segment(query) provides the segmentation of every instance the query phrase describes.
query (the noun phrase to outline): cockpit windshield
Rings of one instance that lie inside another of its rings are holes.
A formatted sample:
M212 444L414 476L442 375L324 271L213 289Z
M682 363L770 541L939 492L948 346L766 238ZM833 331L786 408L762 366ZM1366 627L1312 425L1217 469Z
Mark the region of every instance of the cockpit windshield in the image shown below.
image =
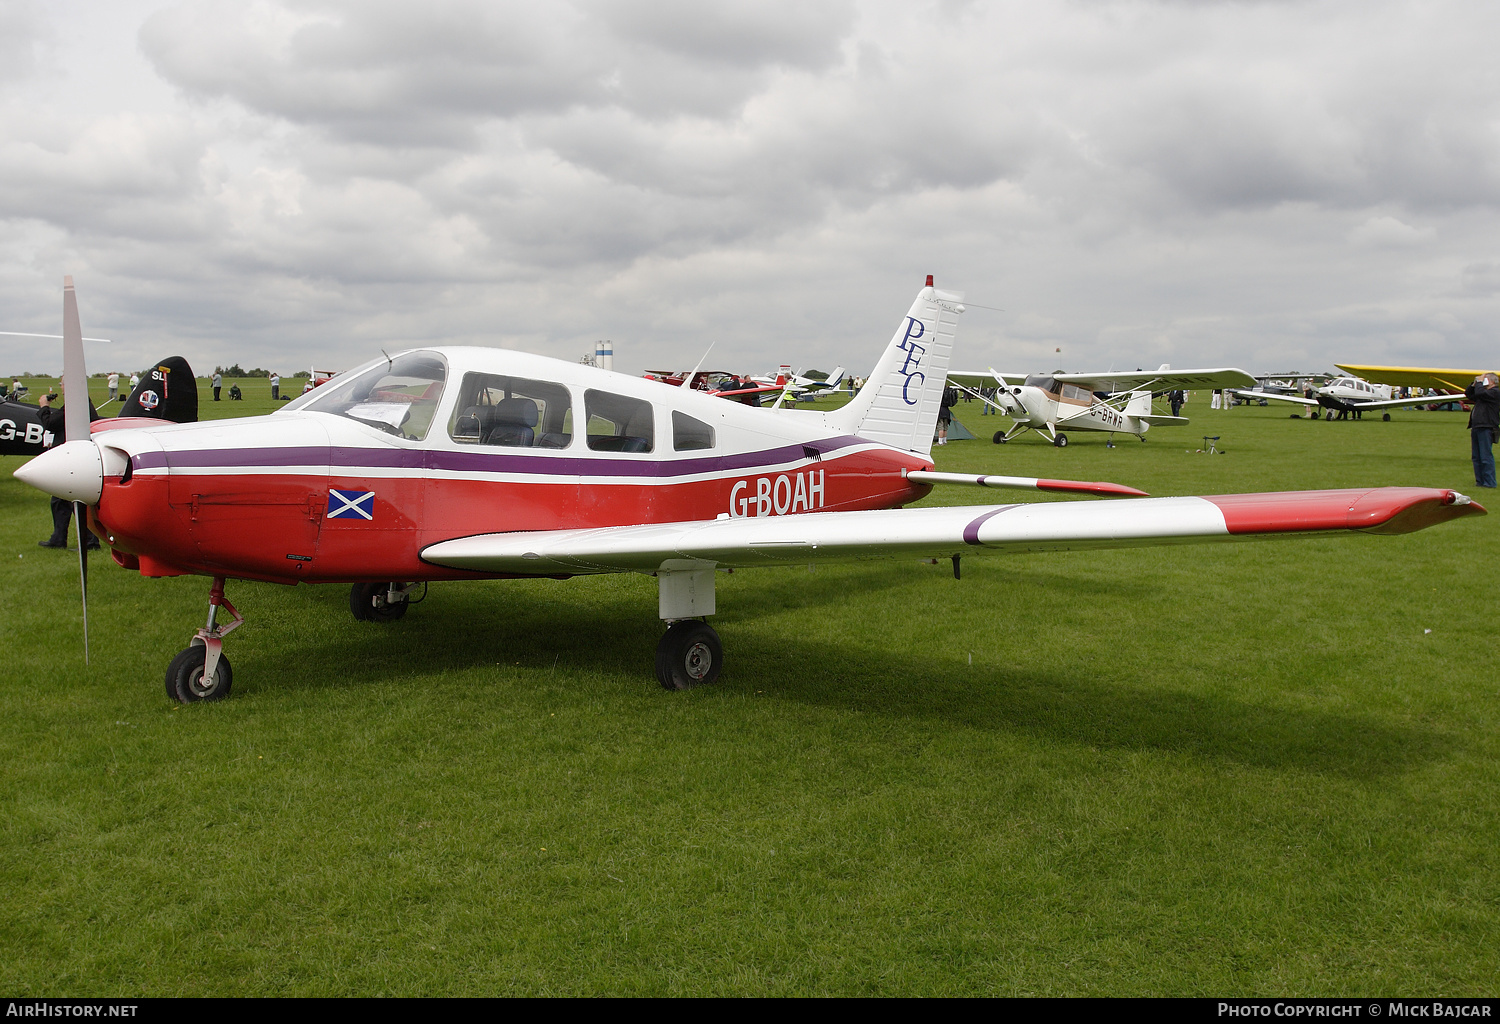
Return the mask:
M1056 394L1058 391L1058 386L1056 380L1052 376L1044 375L1030 375L1024 380L1024 385L1030 387L1035 387L1047 392Z
M430 428L443 390L447 370L446 363L437 353L417 351L380 361L345 380L335 380L286 407L341 415L408 440L424 440Z

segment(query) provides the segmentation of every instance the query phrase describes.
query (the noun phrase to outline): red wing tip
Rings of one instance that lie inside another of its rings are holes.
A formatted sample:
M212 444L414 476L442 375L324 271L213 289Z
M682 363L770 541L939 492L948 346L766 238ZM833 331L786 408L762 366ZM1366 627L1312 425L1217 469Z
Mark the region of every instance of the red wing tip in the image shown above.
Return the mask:
M1230 534L1354 530L1385 534L1409 533L1464 516L1487 514L1484 507L1449 489L1404 487L1210 496L1205 499L1220 507Z
M1149 496L1148 492L1123 485L1107 482L1088 482L1061 480L1038 479L1037 484L1038 490L1071 493L1087 493L1105 495L1143 497Z

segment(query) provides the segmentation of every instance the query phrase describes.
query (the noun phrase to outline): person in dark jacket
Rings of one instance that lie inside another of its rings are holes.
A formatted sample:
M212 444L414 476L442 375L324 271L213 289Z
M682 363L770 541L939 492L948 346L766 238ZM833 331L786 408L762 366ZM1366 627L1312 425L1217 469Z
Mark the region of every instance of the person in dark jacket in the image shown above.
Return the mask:
M1496 468L1493 447L1500 424L1500 378L1492 372L1480 375L1466 388L1465 397L1472 404L1468 424L1471 434L1471 452L1477 487L1496 488Z
M40 546L50 548L64 548L68 546L67 536L73 513L73 502L53 496L50 501L53 529L52 535L48 539L38 542ZM54 446L66 440L64 410L51 407L50 396L44 394L39 397L37 417L44 429L54 434ZM98 538L85 528L84 533L86 547L90 550L97 550L101 547ZM90 401L89 407L90 421L100 418Z

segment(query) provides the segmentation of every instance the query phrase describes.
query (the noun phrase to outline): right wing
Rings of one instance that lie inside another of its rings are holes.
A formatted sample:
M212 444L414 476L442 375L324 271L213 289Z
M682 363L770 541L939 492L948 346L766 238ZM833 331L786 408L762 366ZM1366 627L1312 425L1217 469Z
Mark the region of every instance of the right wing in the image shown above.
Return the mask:
M947 378L951 381L973 388L994 386L999 384L1022 385L1028 375L1023 373L1003 373L992 369L984 371L948 371Z
M1092 391L1116 394L1139 390L1164 391L1176 389L1189 390L1218 389L1253 386L1256 382L1254 377L1239 368L1209 368L1203 369L1140 371L1127 372L1107 371L1100 373L1057 373L1052 375L1057 381L1081 385Z
M1279 534L1315 534L1346 530L1398 535L1464 516L1485 513L1483 507L1450 490L1390 487L1382 488L1145 499L1103 502L1070 502L836 512L568 530L486 534L439 542L423 549L422 558L433 564L482 572L535 575L673 571L700 568L736 568L892 557L949 557L958 555L1162 545Z
M1234 390L1234 394L1240 397L1250 399L1260 399L1293 403L1305 406L1317 407L1321 404L1315 399L1310 399L1300 395L1275 393L1252 390Z

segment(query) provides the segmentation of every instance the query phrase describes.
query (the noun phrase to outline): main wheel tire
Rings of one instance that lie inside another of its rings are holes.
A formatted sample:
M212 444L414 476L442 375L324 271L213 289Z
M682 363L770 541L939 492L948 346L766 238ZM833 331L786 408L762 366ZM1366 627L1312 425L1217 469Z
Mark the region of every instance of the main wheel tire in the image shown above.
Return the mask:
M1066 434L1058 434L1053 442L1056 447L1063 448L1068 447L1069 441Z
M206 685L203 678L207 651L205 646L195 644L177 654L168 666L165 679L166 692L169 698L184 704L202 701L222 700L229 695L232 684L232 668L228 659L221 653L213 679Z
M724 663L722 645L715 631L703 621L686 620L673 623L659 642L656 658L656 673L661 685L668 690L683 690L716 682Z
M389 622L399 619L407 613L409 602L405 600L392 603L386 599L391 583L382 581L381 583L357 583L352 586L350 594L350 609L355 619L360 621Z
M1392 419L1389 413L1385 413L1382 417L1382 422L1388 422Z
M1006 432L1002 430L1003 431L997 431L993 436L993 443L998 444L1002 444L1007 443Z

